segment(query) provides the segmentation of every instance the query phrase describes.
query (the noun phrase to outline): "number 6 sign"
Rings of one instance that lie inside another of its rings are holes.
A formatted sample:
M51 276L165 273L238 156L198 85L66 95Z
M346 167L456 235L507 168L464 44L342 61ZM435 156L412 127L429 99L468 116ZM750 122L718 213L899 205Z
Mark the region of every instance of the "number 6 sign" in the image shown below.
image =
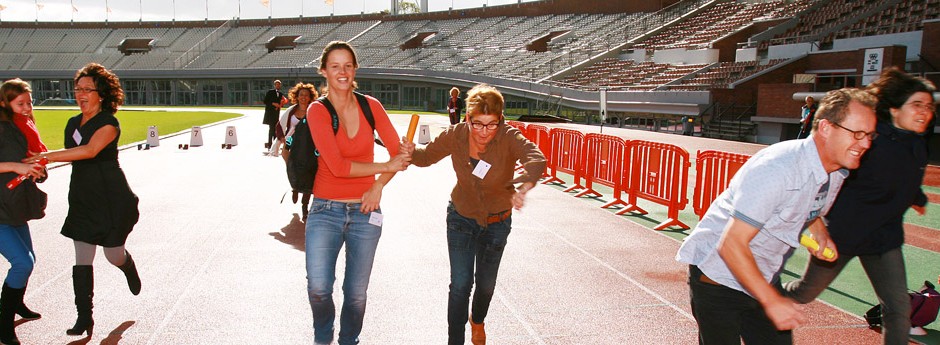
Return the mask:
M226 131L225 140L225 144L228 145L236 146L237 144L237 138L236 127L234 126L227 126Z

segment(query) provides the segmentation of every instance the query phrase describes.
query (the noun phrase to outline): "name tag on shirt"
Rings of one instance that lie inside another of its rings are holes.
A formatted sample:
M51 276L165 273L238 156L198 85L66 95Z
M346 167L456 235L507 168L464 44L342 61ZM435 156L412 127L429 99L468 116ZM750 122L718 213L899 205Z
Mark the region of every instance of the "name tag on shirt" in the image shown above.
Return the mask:
M77 145L81 145L82 141L82 137L78 129L76 129L73 134L72 137L75 142Z
M382 227L384 215L380 213L375 212L371 212L370 214L369 223L370 224Z
M472 172L472 174L482 179L483 179L492 165L482 160L481 159Z

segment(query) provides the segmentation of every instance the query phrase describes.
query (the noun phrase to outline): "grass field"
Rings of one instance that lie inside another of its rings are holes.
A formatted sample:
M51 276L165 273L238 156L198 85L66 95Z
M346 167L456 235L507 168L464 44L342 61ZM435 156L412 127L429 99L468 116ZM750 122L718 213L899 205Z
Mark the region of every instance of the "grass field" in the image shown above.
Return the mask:
M164 135L191 128L193 126L204 125L241 116L242 114L218 112L168 111L154 111L120 110L116 116L120 122L121 132L119 146L145 140L148 126L157 126L159 134ZM79 110L63 110L35 109L34 113L37 127L43 141L50 150L62 149L64 145L64 129L68 119L78 114Z

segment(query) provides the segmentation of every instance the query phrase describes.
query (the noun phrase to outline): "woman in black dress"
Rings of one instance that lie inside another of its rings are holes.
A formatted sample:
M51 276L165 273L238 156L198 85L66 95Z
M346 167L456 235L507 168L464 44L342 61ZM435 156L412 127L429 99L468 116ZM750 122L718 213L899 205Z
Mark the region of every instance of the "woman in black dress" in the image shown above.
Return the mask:
M73 268L73 284L78 317L74 326L65 332L70 335L91 334L94 322L92 316L93 280L93 263L97 246L101 246L108 261L119 268L125 275L131 292L136 295L140 292L141 284L134 261L123 245L138 219L138 198L130 189L124 174L118 163L118 141L120 134L119 124L114 115L119 106L123 104L124 94L117 76L99 64L89 63L77 72L75 78L75 97L82 113L68 120L65 130L65 149L33 156L23 161L29 163L38 161L44 157L51 162L73 161L69 195L69 210L61 234L74 240L76 264Z

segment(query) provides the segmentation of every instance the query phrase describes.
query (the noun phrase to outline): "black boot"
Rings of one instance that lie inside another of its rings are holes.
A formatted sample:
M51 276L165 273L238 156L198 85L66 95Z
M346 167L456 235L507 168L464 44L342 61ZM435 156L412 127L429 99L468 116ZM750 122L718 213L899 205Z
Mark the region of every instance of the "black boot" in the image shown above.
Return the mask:
M23 318L25 320L33 320L41 318L41 314L35 312L31 310L26 306L25 307L25 302L20 304L20 307L16 310L16 314ZM26 286L24 286L24 297L25 293Z
M0 343L7 345L19 345L20 343L15 333L14 320L14 315L16 311L22 303L25 290L25 288L19 289L13 289L4 283L0 292Z
M141 283L139 275L134 261L132 257L129 252L125 251L126 255L126 259L125 263L117 267L125 274L128 284L129 288L133 295L139 295L141 288Z
M75 302L77 309L78 317L74 326L66 331L67 335L81 335L87 331L89 336L92 334L94 323L92 316L94 283L93 272L93 266L89 265L77 265L73 267L73 287L75 295Z

